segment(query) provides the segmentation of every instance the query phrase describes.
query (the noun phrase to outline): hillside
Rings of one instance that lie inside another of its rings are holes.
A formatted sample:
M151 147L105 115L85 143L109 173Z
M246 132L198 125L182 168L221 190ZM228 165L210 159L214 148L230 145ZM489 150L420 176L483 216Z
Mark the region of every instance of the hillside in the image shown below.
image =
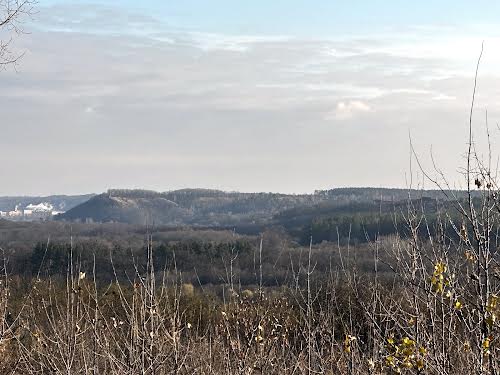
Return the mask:
M335 235L338 227L344 231L355 229L355 237L363 237L366 228L380 229L387 234L394 232L393 213L405 209L409 195L425 206L427 211L433 212L437 209L436 202L444 202L442 191L411 191L400 189L354 188L343 188L298 195L267 193L245 193L200 189L188 189L165 192L158 192L142 190L110 190L106 193L98 195L58 216L58 220L68 221L115 222L143 225L196 226L219 228L233 228L242 233L256 233L269 226L282 227L304 242L312 233L317 240L328 239ZM463 192L458 194L459 198L463 197Z
M194 189L186 189L162 193L150 191L136 190L111 190L106 193L98 195L59 216L60 220L107 222L121 222L133 224L186 225L219 226L269 222L275 214L301 205L309 206L326 199L316 195L292 195L268 193L247 193L225 192L216 190Z

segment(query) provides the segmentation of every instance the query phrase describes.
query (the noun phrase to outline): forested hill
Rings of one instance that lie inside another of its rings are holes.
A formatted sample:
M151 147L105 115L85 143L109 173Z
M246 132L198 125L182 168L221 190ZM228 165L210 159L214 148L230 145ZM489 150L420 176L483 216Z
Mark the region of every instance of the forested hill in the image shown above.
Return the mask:
M112 190L94 197L57 217L58 220L74 221L115 222L144 225L191 226L233 228L243 233L255 233L269 226L281 226L296 237L306 238L312 234L318 240L332 240L332 236L337 236L337 229L344 231L358 231L355 235L361 237L365 235L366 227L389 232L394 231L393 213L405 209L409 197L427 210L434 212L439 201L449 205L449 201L441 191L410 191L403 189L365 188L340 188L299 195L268 193L244 193L202 189L188 189L164 192L158 192L142 190ZM463 198L465 192L447 192L448 196Z
M189 225L203 225L213 226L236 225L242 223L268 222L275 215L286 210L300 206L311 206L326 199L318 194L300 195L292 195L269 193L249 193L227 192L203 189L186 189L161 193L141 190L110 190L106 193L98 195L60 216L64 220L72 220L104 222L114 221L134 224Z

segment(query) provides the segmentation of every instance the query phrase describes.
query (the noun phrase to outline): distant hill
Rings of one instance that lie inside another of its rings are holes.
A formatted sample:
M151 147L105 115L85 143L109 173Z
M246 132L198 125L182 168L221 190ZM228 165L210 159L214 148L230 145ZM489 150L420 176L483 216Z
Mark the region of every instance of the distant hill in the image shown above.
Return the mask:
M67 211L91 199L96 194L88 194L84 195L64 195L42 196L10 196L0 197L0 211L10 211L14 210L16 205L20 205L21 207L25 207L30 204L37 205L43 203L50 203L56 211Z
M292 195L269 193L249 193L227 192L203 189L186 189L161 193L141 190L110 190L106 193L98 195L59 216L58 219L67 220L106 222L121 222L133 224L184 225L216 226L237 225L241 223L269 222L274 215L285 210L302 205L310 206L325 198L314 195Z
M95 196L57 217L58 220L74 221L117 222L144 225L183 225L217 227L240 227L278 225L291 228L307 226L319 218L358 213L369 213L378 212L382 206L385 211L392 210L394 206L406 202L409 196L433 201L437 199L444 200L443 193L438 191L410 191L403 189L363 188L342 188L320 191L310 194L245 193L203 189L189 189L161 192L142 190L112 190ZM463 197L463 192L455 192L459 197Z

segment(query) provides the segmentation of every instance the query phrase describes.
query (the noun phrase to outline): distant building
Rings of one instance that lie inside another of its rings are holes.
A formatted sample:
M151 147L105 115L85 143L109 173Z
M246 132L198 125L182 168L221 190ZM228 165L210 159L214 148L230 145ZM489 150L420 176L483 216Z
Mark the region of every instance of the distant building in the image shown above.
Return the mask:
M10 220L19 221L29 221L46 220L50 220L55 215L61 213L60 211L54 211L54 208L52 204L45 202L37 204L29 204L23 208L18 203L13 211L5 212L0 212L0 216Z
M24 209L23 213L26 220L46 220L51 218L53 214L53 206L49 203L44 202L37 205L30 204Z
M16 205L14 211L9 211L7 215L9 218L16 219L21 219L24 215L23 210L20 209L20 205Z

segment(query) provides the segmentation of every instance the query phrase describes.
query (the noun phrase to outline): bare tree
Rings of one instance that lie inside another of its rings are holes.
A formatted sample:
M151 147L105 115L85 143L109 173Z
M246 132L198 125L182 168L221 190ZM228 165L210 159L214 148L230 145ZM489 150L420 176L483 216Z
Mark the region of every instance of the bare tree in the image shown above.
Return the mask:
M23 55L23 53L16 53L12 48L12 42L15 36L23 32L22 23L25 19L33 14L34 5L36 4L36 0L0 0L0 69L11 65L15 65Z

